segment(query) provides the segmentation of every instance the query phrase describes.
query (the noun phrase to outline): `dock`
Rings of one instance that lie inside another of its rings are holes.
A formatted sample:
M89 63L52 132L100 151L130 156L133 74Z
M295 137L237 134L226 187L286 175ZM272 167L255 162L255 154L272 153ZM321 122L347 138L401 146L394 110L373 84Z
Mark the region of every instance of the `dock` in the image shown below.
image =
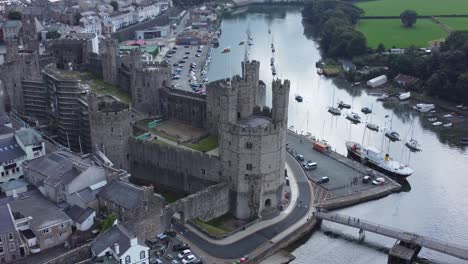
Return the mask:
M369 168L362 164L330 150L322 152L313 149L313 145L314 141L310 138L296 134L292 131L288 131L287 139L288 151L294 156L299 155L303 155L306 160L318 163L317 169L306 171L307 176L311 182L313 187L315 198L315 206L319 206L325 209L330 210L353 205L382 197L401 190L401 185L385 175ZM374 185L370 182L366 183L362 182L362 178L367 175L370 175L375 178L380 177L385 178L385 183L381 185ZM320 184L319 180L325 176L329 178L329 182Z
M403 259L409 259L410 255L418 254L419 250L411 248L407 245L415 245L429 249L455 257L465 260L468 260L468 248L453 243L441 241L437 239L426 236L424 236L409 232L396 228L374 223L349 216L323 211L318 211L313 213L317 219L324 220L356 228L360 230L360 232L365 231L396 239L403 243L395 245L390 252L394 256L398 256Z

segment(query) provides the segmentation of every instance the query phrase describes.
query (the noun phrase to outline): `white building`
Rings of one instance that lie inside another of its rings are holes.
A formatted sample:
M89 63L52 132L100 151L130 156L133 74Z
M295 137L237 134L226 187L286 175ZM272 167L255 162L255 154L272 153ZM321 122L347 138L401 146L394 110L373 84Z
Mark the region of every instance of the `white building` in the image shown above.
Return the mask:
M160 14L161 10L161 4L159 1L149 0L151 1L147 1L140 3L140 4L136 9L138 19L138 23L148 19L151 19L156 17Z
M45 144L40 135L32 129L23 129L10 133L4 134L0 136L0 184L18 179L23 177L23 169L22 165L24 161L34 159L45 155Z
M132 234L123 226L119 224L114 224L111 228L98 236L92 241L91 246L92 255L95 257L103 257L109 254L115 258L119 262L123 264L149 264L149 247L142 242L138 240L138 238Z
M83 33L94 33L98 36L102 34L102 20L101 18L96 12L92 11L86 11L88 12L83 12L81 13L82 17L80 20L80 24L83 28L84 29L80 32Z
M137 23L138 23L137 14L132 10L120 10L115 12L114 12L108 16L107 15L104 19L106 25L110 26L111 32L115 32L120 29L127 26Z

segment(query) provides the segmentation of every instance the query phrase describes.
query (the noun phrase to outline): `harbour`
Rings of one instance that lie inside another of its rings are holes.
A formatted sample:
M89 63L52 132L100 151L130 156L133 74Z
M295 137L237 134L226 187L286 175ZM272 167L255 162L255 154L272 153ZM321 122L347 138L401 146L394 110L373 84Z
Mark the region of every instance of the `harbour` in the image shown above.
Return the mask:
M433 127L422 114L412 110L408 102L377 101L378 96L368 92L361 87L354 87L342 79L329 79L317 74L314 62L321 59L317 44L310 38L301 21L300 8L283 8L262 6L262 8L254 7L224 18L220 29L231 34L222 34L220 38L220 47L231 46L231 55L225 55L215 52L212 58L208 78L213 80L229 76L227 66L231 57L231 66L237 66L244 57L244 49L232 45L245 38L245 29L249 26L254 40L250 50L250 58L261 61L260 77L268 86L273 78L269 64L271 57L270 45L274 37L276 70L278 78L289 78L292 82L290 98L289 123L299 135L313 135L319 139L325 139L330 145L333 151L341 155L346 155L345 140L351 140L361 143L365 132L364 145L373 145L389 153L391 157L405 164L410 164L415 172L402 185L401 193L389 195L384 198L342 209L337 212L356 216L376 222L435 237L462 245L468 238L463 219L468 219L468 212L455 208L467 208L466 189L467 180L459 172L467 168L468 157L465 148L454 138L459 137L456 130L442 127ZM321 263L373 263L387 263L387 256L384 249L393 247L394 240L382 238L371 234L367 236L365 245L357 243L358 237L356 232L332 223L323 223L320 231L316 231L304 244L297 246L291 253L297 258L291 263L309 263L310 252L314 252L314 260ZM351 111L358 112L364 107L370 107L374 112L369 115L361 115L364 122L358 125L353 125L341 115L333 116L327 112L327 107L341 100L351 104L351 110L344 110L343 114ZM390 144L381 132L366 131L365 122L370 120L381 127L390 127L399 132L402 140ZM420 259L434 263L462 263L464 261L435 252L423 249L419 255ZM418 139L423 151L415 153L405 147L405 142L410 139L411 122L414 122L414 137ZM238 67L232 67L232 74L240 74ZM297 94L303 98L302 104L295 100ZM267 102L271 98L271 94L267 93ZM269 28L275 36L269 36Z

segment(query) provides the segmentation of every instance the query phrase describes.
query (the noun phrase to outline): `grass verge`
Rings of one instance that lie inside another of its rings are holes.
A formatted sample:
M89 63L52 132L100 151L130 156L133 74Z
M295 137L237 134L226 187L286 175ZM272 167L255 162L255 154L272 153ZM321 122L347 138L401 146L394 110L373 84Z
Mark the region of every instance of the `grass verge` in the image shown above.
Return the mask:
M202 152L206 152L214 149L218 147L218 139L216 136L210 135L200 140L198 143L194 144L189 143L185 144L186 146L191 148Z

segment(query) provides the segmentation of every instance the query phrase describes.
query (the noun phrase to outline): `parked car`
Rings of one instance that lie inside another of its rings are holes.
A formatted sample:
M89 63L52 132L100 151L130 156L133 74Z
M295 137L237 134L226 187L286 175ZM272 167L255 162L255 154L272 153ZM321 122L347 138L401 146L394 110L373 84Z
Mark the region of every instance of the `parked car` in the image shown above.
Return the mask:
M179 49L175 46L171 49L175 50Z
M326 183L329 182L329 177L323 176L325 177L320 177L322 178L318 180L317 183L320 184Z
M185 60L181 60L177 62L180 64L185 63Z
M385 179L382 177L378 177L380 178L377 178L371 182L375 185L381 185L385 183Z
M185 45L184 48L189 48L190 46L189 45Z
M304 161L304 159L303 155L300 154L296 156L296 159L300 161Z
M317 164L316 162L312 162L310 161L304 165L304 169L306 170L310 170L315 169L317 168Z
M194 256L196 255L190 254L186 256L182 259L182 263L184 264L193 263L197 258Z
M178 63L174 63L173 66L176 67L180 65Z
M370 182L372 178L369 176L367 175L363 177L362 180L363 183L369 183Z
M188 249L190 249L190 246L188 244L184 243L179 243L181 244L177 244L173 246L173 251L182 251Z
M187 256L193 253L188 249L187 249L185 250L184 250L180 253L179 253L177 257L179 258L177 259L182 259Z
M197 53L195 56L197 57L201 57L201 55Z
M191 53L189 52L185 52L186 55L189 55Z
M189 58L188 56L184 56L183 59L185 60Z
M171 264L179 264L181 263L177 260L175 259L171 261Z

